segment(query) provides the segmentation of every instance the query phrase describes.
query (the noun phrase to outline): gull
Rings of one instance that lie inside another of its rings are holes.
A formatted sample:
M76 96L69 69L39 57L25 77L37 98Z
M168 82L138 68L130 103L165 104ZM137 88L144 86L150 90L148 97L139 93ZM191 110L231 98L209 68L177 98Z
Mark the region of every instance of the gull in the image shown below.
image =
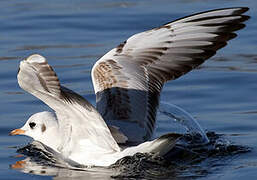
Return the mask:
M96 99L96 108L80 95L67 88L61 86L59 79L53 69L42 55L34 54L21 61L17 77L19 86L42 101L55 112L40 112L31 116L22 128L11 131L10 135L24 135L29 136L47 146L65 158L85 166L108 166L125 156L132 155L138 152L145 153L150 153L154 155L163 156L172 149L181 135L172 133L164 135L154 140L151 139L155 129L156 117L160 94L164 84L169 80L173 80L185 74L201 64L215 54L217 50L225 46L230 39L237 37L234 32L246 26L242 23L250 17L242 14L249 9L245 7L237 7L212 10L185 17L144 32L135 34L99 59L93 67L91 73Z

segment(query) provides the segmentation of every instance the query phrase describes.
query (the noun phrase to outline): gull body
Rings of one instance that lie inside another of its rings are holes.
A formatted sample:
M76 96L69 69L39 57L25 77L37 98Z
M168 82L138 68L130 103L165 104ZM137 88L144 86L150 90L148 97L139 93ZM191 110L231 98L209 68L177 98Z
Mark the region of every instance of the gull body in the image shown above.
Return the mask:
M152 135L155 129L156 113L159 103L159 97L163 86L167 81L176 79L195 68L214 55L216 51L225 46L230 39L236 37L235 31L241 29L246 25L242 24L250 17L243 15L249 8L242 7L212 10L192 15L166 24L160 27L134 35L110 51L97 61L93 67L91 74L96 96L96 108L80 95L62 86L56 74L45 58L38 54L34 54L20 62L20 68L17 76L20 87L41 100L55 112L43 112L32 115L23 127L12 131L11 135L27 135L49 147L64 157L83 165L98 166L108 166L124 156L132 155L138 152L149 153L162 156L172 149L180 135L174 134L168 134L151 141ZM127 145L132 143L136 146L122 148L119 144Z
M63 156L63 159L69 158L68 159L80 164L90 166L108 166L114 163L119 159L125 156L133 155L138 152L145 153L152 153L156 155L163 155L173 147L181 135L177 134L168 134L162 137L161 137L153 141L149 141L141 144L137 146L128 147L124 148L120 148L115 152L109 152L104 149L100 148L89 141L85 140L78 140L78 151L74 151L70 153L67 157ZM44 111L32 115L27 121L24 126L11 132L12 135L25 135L30 137L37 141L42 143L52 150L62 156L60 149L57 149L60 147L62 139L59 127L58 126L58 121L56 115L52 112ZM84 149L80 147L86 148L85 151L91 151L91 153L83 153ZM162 148L163 145L166 148Z

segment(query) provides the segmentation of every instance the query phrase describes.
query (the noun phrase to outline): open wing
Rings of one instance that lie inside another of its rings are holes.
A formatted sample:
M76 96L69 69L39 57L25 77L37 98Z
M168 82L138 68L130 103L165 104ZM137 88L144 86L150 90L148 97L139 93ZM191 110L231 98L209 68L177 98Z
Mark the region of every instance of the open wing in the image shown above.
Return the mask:
M88 149L92 154L92 145L98 148L102 148L102 152L108 152L119 151L119 148L116 142L113 138L109 130L101 116L89 102L79 95L68 89L61 86L58 78L56 74L43 56L35 54L30 56L26 59L20 62L20 68L17 76L20 87L41 100L54 110L57 115L60 133L63 140L59 148L59 149L65 156L69 156L71 153L79 151L79 149ZM89 147L81 148L81 145Z
M175 79L188 72L201 64L206 60L215 54L217 50L225 46L229 40L237 36L234 31L241 29L246 25L242 24L250 17L242 15L249 8L242 8L231 8L208 11L183 18L154 29L133 35L129 39L110 51L95 63L92 72L92 76L96 97L97 109L108 124L120 130L128 139L128 141L139 142L149 139L154 131L155 125L156 112L159 102L159 96L164 83L169 80Z

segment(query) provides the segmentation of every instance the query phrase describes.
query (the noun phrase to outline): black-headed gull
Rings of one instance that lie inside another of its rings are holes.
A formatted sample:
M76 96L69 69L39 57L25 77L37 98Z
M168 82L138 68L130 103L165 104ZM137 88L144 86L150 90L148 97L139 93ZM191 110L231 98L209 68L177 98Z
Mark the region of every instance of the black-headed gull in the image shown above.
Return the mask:
M12 131L12 135L22 134L29 136L51 148L65 157L82 165L107 166L113 163L122 157L140 152L147 152L159 155L164 155L173 147L180 135L168 134L149 142L155 128L156 112L159 102L160 93L165 82L175 79L195 68L215 54L217 50L225 46L229 40L236 36L235 31L244 28L243 22L250 17L243 15L249 8L239 7L214 10L196 14L174 21L157 28L134 35L106 54L96 62L92 70L92 77L96 98L96 109L84 98L72 91L60 85L57 75L44 57L37 54L32 55L20 62L20 68L17 76L20 87L41 100L56 112L42 112L32 115L23 127ZM127 143L132 142L137 145L126 148L119 147L118 143Z

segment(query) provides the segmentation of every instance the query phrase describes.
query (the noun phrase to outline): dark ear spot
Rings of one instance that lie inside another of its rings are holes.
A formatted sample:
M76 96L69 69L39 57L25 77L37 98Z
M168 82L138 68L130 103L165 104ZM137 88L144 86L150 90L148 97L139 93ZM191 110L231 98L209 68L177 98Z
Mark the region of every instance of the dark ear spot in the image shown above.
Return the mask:
M44 132L46 129L46 127L44 123L41 127L41 131Z

